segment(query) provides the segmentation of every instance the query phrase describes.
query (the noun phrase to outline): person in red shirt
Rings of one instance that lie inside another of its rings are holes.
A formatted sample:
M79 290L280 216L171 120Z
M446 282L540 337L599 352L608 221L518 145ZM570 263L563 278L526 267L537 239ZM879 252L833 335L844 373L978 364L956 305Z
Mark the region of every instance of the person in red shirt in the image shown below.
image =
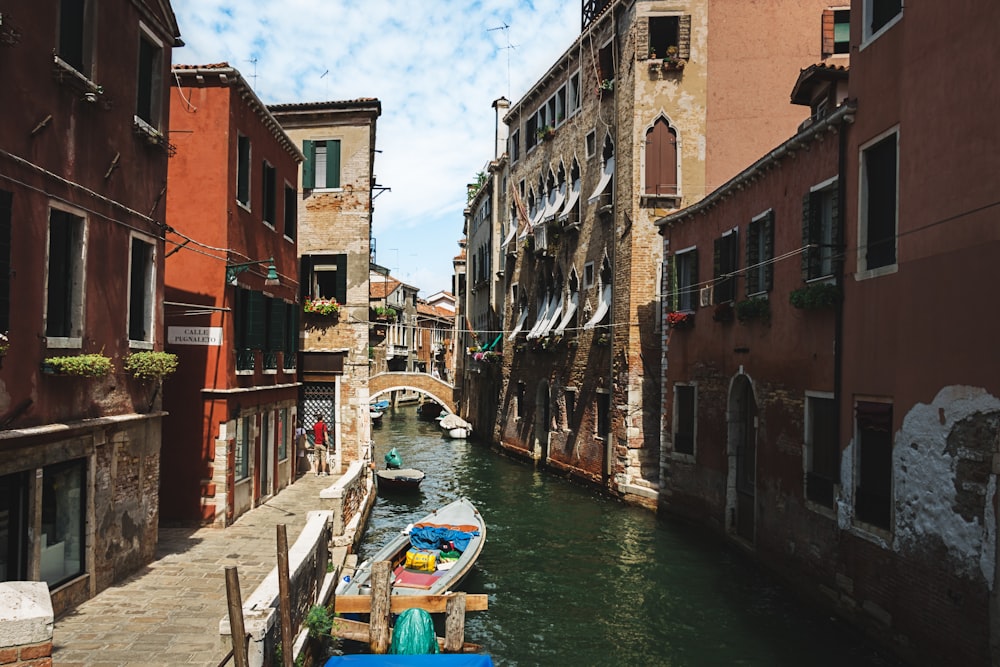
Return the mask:
M313 427L315 453L317 461L316 476L329 475L329 464L327 460L327 453L329 438L329 430L323 419L323 415L319 414Z

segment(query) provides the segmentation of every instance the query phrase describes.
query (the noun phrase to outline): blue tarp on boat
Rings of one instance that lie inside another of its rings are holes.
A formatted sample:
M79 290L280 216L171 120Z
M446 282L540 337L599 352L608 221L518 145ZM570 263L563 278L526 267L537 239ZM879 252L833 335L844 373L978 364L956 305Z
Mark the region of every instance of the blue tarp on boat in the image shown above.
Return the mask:
M451 542L459 552L464 552L473 536L479 535L479 530L470 532L435 526L417 526L412 529L410 535L411 546L422 549L439 549L442 543Z
M360 667L492 667L494 664L490 656L478 654L446 654L424 655L387 655L359 654L332 657L325 663L325 667L348 667L356 665Z

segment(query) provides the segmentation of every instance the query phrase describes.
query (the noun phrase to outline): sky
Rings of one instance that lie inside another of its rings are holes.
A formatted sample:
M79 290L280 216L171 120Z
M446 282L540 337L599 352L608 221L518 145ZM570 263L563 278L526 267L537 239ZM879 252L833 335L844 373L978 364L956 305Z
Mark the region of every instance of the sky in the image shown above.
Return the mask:
M374 171L377 184L388 188L373 201L373 226L378 264L389 267L395 277L419 289L422 298L451 287L452 261L459 251L467 186L494 156L495 112L491 103L502 96L515 102L568 49L579 34L581 6L577 0L428 0L417 2L375 0L171 0L185 46L173 50L173 64L198 65L226 62L237 69L265 104L329 101L374 97L381 101L382 115L378 118Z

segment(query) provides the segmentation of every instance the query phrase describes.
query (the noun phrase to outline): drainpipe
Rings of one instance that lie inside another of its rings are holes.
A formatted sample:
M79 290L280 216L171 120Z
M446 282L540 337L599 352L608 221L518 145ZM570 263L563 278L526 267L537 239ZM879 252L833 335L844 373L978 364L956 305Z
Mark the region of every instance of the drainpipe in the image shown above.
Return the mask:
M615 439L614 435L615 385L614 362L615 338L615 319L616 291L619 287L616 280L617 274L616 250L618 241L616 228L617 210L618 173L612 175L610 236L611 240L611 264L612 286L609 320L611 327L609 334L608 401L608 420L609 430L606 436L605 471L609 488L613 483L615 470L614 449ZM616 59L615 66L616 89L613 101L613 136L616 158L620 143L618 138L619 120L619 96L622 92L621 87L617 85L621 78L620 63L617 58L618 51L616 12L612 9L611 21L612 29L612 57ZM615 164L616 172L620 170L620 160L616 159ZM626 406L628 394L626 388Z
M835 283L841 298L835 303L833 384L836 418L834 425L834 438L838 445L838 453L842 451L841 442L842 426L841 411L843 404L842 390L843 360L843 319L844 281L846 246L845 238L846 190L846 175L848 140L847 128L854 122L853 112L844 116L839 128L838 175L838 184L837 188L838 206L837 227L838 241L834 250L840 257L840 266L835 269ZM837 482L840 483L840 464L838 455Z

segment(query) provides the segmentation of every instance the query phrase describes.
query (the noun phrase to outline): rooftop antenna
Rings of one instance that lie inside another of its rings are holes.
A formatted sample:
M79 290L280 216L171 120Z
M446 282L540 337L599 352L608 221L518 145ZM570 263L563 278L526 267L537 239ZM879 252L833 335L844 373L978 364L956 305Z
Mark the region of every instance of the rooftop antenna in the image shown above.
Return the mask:
M507 96L509 100L511 95L510 90L510 51L518 46L516 45L511 45L509 37L509 25L503 22L503 25L488 29L487 32L499 31L503 31L505 36L506 46L501 48L507 51Z
M257 91L256 86L256 82L257 76L256 69L258 58L255 56L246 61L253 64L253 73L250 78L251 78L253 82L252 87L255 93Z
M326 92L325 96L328 101L329 97L329 80L327 80L326 83ZM329 69L327 69L320 75L320 79L324 79L327 75L329 73Z

